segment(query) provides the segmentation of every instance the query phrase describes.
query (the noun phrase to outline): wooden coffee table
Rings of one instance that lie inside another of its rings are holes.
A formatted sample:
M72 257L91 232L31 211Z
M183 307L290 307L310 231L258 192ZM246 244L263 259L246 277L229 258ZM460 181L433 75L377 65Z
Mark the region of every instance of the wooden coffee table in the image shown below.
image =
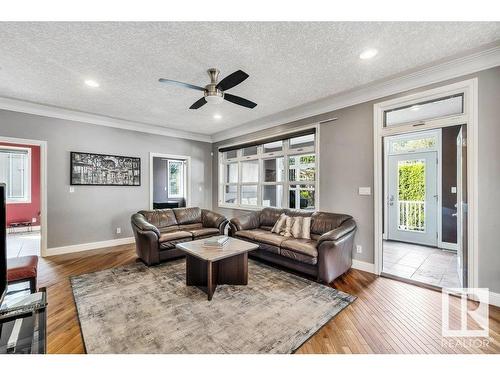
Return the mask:
M204 239L180 243L175 246L186 253L186 286L196 286L206 292L210 302L218 284L239 285L247 285L248 281L248 252L258 248L257 244L252 243L230 237L227 243L221 248L208 247L204 246Z

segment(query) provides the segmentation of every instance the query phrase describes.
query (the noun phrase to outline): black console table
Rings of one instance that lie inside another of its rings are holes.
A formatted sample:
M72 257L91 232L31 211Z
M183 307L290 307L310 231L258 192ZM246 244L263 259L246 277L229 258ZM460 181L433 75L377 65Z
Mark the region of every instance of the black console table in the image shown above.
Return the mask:
M4 302L0 308L0 354L45 354L47 342L46 324L47 316L46 312L47 300L46 288L40 288L39 292L32 294L28 293L24 290L9 292L8 289Z

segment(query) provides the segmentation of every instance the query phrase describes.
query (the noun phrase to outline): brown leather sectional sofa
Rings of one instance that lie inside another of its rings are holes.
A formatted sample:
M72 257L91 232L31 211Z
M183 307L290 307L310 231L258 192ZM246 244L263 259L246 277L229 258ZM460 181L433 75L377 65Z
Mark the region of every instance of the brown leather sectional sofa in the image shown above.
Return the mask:
M315 277L321 282L329 283L350 269L352 262L352 251L356 224L352 217L348 215L323 212L314 212L299 210L267 208L260 211L256 211L241 217L230 219L230 235L259 244L259 249L250 253L250 255ZM287 237L271 232L272 228L282 213L292 216L311 216L311 239L298 239Z
M140 211L131 217L131 223L136 242L136 251L139 258L147 265L154 265L165 260L182 256L185 254L175 248L177 243L190 241L196 239L200 239L222 234L227 223L227 219L224 216L208 210L195 207L188 208L160 209L144 211Z

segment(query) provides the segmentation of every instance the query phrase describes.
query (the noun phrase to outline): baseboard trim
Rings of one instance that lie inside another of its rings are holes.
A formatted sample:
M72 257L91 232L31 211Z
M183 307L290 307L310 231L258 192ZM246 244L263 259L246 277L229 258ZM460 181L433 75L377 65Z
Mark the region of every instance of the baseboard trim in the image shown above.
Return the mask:
M22 233L26 232L39 231L41 230L41 228L38 224L38 226L34 226L28 227L29 226L23 227L18 227L8 228L8 234Z
M134 237L125 237L127 238L122 238L110 240L79 244L59 247L52 248L48 248L45 252L44 256L49 256L65 254L78 252L92 250L102 248L122 245L129 244L134 242Z
M490 292L489 293L489 304L498 307L500 307L500 293Z
M371 273L375 273L375 265L371 263L361 261L354 259L352 261L352 268L363 271Z

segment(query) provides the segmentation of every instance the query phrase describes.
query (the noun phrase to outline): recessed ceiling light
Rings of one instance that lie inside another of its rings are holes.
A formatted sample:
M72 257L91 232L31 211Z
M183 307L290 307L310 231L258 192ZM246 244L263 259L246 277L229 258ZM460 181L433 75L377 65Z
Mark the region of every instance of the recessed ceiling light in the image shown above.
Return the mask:
M214 119L218 120L222 118L223 117L219 114L214 114L213 117Z
M96 88L100 86L99 83L94 80L90 79L86 80L85 79L85 84L90 87Z
M359 55L360 59L367 60L365 59L370 59L377 55L378 53L379 52L375 49L371 48L364 51Z

